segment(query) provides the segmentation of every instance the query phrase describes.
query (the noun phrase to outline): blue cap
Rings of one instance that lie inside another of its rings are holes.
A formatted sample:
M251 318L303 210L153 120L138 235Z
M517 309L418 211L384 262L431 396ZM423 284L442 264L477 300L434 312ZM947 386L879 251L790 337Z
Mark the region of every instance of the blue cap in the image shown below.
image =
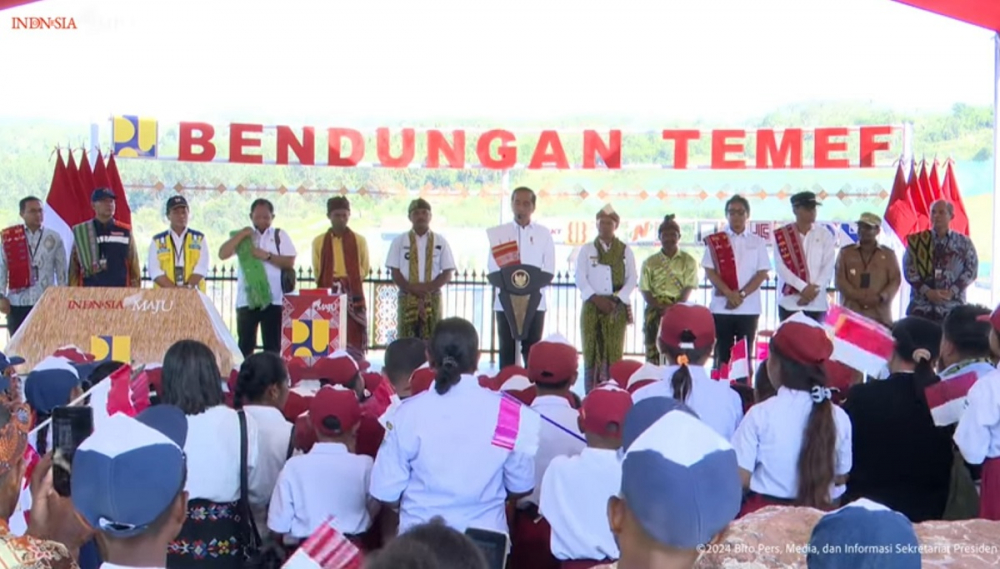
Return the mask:
M134 419L120 413L109 418L79 446L74 456L71 480L71 492L74 506L93 528L115 538L126 538L141 534L168 509L183 489L186 477L186 465L183 447L187 432L187 419L179 408L169 405L157 405L146 410Z
M73 389L81 385L79 374L73 366L60 358L46 358L29 373L24 382L24 393L27 403L38 413L49 415L55 407L67 405L70 401L70 396Z
M647 534L662 545L680 549L694 549L709 542L735 518L741 506L742 485L735 451L728 442L700 420L688 407L673 399L655 396L635 403L626 417L623 432L622 497Z
M95 189L92 193L91 198L92 203L100 201L106 199L116 199L116 196L112 190L108 188L103 187Z
M0 375L4 372L9 368L13 366L21 365L25 362L24 358L13 356L9 357L4 354L0 351Z
M810 569L918 569L922 566L918 540L912 522L902 514L867 499L861 499L842 508L824 515L814 527L811 535L807 557L807 564Z

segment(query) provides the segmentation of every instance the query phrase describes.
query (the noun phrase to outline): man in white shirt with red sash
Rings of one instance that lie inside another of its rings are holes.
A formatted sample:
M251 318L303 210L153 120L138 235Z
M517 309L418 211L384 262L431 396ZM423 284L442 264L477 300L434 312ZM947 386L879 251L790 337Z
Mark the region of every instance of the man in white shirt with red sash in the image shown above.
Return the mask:
M42 201L36 197L30 196L20 200L19 207L24 224L13 226L3 230L0 236L0 313L7 315L7 328L11 337L15 334L43 293L50 286L66 286L68 266L66 250L62 240L58 233L42 226L44 216Z
M778 287L779 318L782 322L796 312L801 312L817 321L822 321L829 306L827 288L834 274L836 257L836 244L832 232L815 222L819 203L814 192L801 192L790 197L796 221L775 230L774 239L775 268L779 278Z
M714 287L714 294L709 307L714 317L717 339L715 349L714 366L718 368L729 361L731 350L736 341L747 338L748 354L753 353L752 349L757 330L761 307L759 288L767 278L771 263L764 239L750 232L747 226L750 212L749 202L741 195L735 195L726 202L726 216L729 223L726 229L709 236L704 240L706 249L702 262L706 275Z

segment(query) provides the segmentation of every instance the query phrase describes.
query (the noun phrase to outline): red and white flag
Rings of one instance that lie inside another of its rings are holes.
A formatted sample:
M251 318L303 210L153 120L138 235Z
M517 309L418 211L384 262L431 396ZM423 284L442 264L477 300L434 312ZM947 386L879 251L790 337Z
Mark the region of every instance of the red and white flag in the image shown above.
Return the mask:
M925 389L926 399L936 426L942 427L957 424L966 406L968 392L977 381L978 375L974 370L951 378L937 382Z
M874 375L884 366L891 356L894 348L894 339L886 328L873 320L834 304L827 313L826 325L832 329L834 349L831 359L841 362L859 371Z
M362 564L362 554L358 548L333 526L333 520L331 516L315 531L283 565L284 569L359 569Z
M107 176L109 180L111 189L115 194L116 198L115 200L116 206L115 219L131 227L131 212L127 197L113 153L108 157L107 170Z
M100 150L98 150L97 158L94 165L93 174L94 182L96 187L102 187L111 188L111 183L107 171L106 163Z
M45 205L44 218L45 225L59 234L63 242L68 257L72 248L73 240L71 228L77 218L79 206L74 189L74 184L70 181L68 169L62 157L61 152L57 152L57 159Z
M105 409L110 417L119 412L134 417L150 406L149 396L150 396L149 382L144 370L140 369L136 374L128 364L119 368L108 377L109 391Z
M731 350L728 374L728 380L735 380L749 377L749 359L747 338L745 337L735 343Z
M941 197L953 205L954 215L951 225L952 230L968 236L970 229L968 214L962 200L960 192L954 172L953 161L948 159L946 167L943 183L941 187Z
M898 239L898 244L902 245L910 234L916 231L918 220L913 206L907 198L907 184L901 160L898 165L889 200L884 216L884 224L887 230Z

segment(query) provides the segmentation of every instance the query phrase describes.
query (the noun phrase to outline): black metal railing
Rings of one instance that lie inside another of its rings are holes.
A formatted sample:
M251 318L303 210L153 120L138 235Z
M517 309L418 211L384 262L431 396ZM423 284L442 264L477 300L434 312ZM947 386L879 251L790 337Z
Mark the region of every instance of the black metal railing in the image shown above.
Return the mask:
M442 292L442 310L444 318L454 316L465 318L474 324L479 332L481 349L495 363L498 349L493 290L483 271L459 271ZM365 280L365 293L368 304L369 349L377 350L383 349L396 338L397 302L398 289L393 283L388 268L377 268ZM545 328L546 334L559 332L575 345L580 346L580 322L581 302L573 273L564 271L556 274L548 292ZM237 277L235 266L218 266L212 268L206 278L206 294L213 302L229 330L235 334L236 315ZM635 322L627 329L625 351L627 355L640 356L645 354L642 332L642 313L645 303L637 290L632 299L632 310ZM778 321L778 316L775 280L770 278L762 287L762 312L759 330L774 330ZM707 306L712 296L711 286L706 279L692 295L690 301ZM299 288L314 288L314 277L311 268L297 269ZM152 283L145 268L143 274L143 287L151 288Z

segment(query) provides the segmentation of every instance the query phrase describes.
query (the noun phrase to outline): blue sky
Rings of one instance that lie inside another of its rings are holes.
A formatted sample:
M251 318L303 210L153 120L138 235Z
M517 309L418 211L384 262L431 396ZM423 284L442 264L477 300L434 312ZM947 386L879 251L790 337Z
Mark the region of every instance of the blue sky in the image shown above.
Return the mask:
M0 13L0 74L16 80L0 89L0 115L101 121L113 113L144 114L167 120L271 120L294 124L363 124L387 118L420 121L482 117L538 121L581 114L628 117L636 125L657 127L656 120L705 118L715 122L738 122L791 103L818 100L859 100L900 109L946 109L956 102L990 105L994 86L992 38L989 32L886 0L616 0L512 0L490 3L461 0L211 0L48 0ZM11 30L11 16L74 16L79 30Z

